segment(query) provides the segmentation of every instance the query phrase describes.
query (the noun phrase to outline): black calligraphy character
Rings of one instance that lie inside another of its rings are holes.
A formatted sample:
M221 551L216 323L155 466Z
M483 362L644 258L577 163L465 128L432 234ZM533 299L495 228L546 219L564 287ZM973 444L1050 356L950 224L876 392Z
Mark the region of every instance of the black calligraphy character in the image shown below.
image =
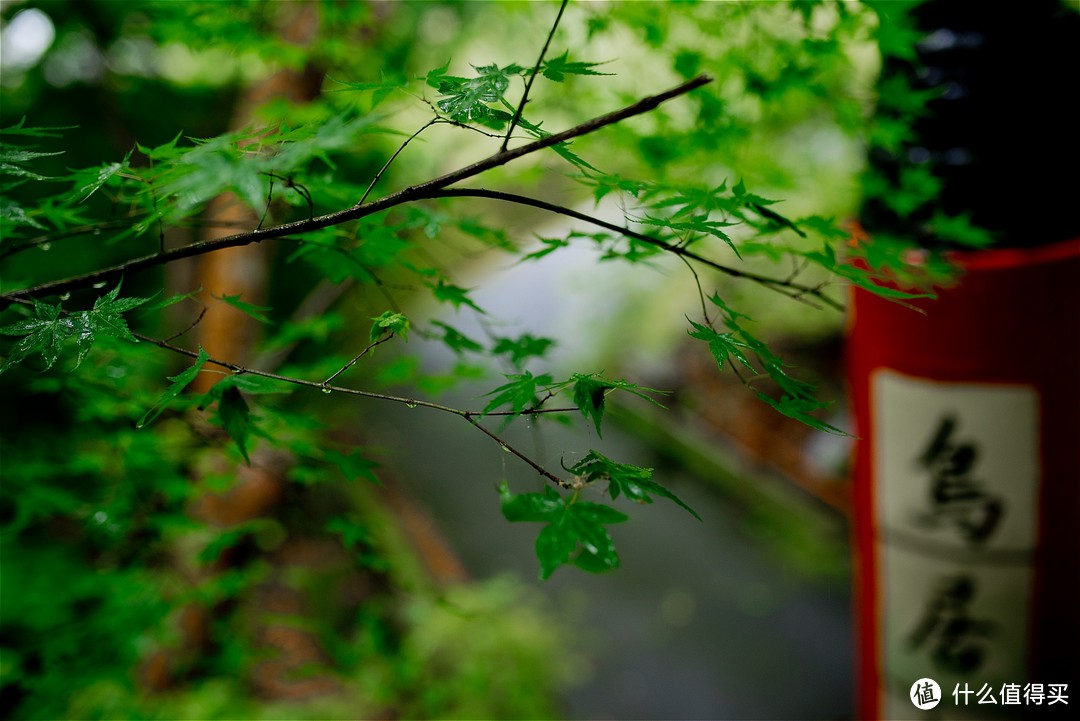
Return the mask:
M980 543L986 540L998 526L1004 511L1003 500L986 493L971 473L979 458L978 446L971 442L956 443L952 439L957 423L955 416L950 414L943 417L926 448L917 460L918 464L931 474L929 494L932 510L927 520L932 526L944 519L949 519L957 527L964 538L972 543Z
M970 615L967 609L975 594L975 581L969 576L956 576L944 580L928 603L922 618L907 638L914 648L927 648L934 663L943 670L955 673L965 673L977 670L981 666L985 653L985 640L992 635L994 625L991 621L975 620Z

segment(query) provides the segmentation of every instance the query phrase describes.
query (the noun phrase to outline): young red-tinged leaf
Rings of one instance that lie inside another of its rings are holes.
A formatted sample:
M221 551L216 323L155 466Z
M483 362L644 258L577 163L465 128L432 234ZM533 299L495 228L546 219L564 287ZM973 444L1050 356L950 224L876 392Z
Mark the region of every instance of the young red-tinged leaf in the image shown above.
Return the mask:
M170 387L136 424L136 428L142 428L157 418L170 402L178 396L183 390L198 374L209 359L209 355L201 346L194 365L178 375L169 378L173 383Z

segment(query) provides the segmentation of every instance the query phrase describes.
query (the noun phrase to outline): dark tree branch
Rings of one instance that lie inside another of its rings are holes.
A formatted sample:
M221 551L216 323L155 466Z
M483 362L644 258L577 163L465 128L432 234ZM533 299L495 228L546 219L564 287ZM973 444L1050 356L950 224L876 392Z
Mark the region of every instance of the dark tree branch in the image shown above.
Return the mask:
M500 152L460 169L431 180L411 186L372 202L310 219L194 243L187 246L134 259L118 265L84 274L0 294L0 305L10 304L12 300L43 295L54 295L91 286L96 283L113 281L125 275L155 267L181 259L285 236L309 232L359 219L415 200L436 197L436 191L510 162L516 159L590 133L632 117L652 111L662 103L685 94L712 81L710 77L702 75L659 94L647 97L613 112L599 116L566 130L515 148Z
M562 0L559 10L538 58L526 83L522 97L517 107L501 146L500 152L506 152L514 130L520 121L534 80L539 71L569 0Z
M624 236L662 249L684 259L689 259L730 276L753 281L796 299L805 300L805 296L811 296L834 309L842 310L843 306L823 293L820 286L814 287L797 283L790 279L776 279L724 265L700 255L679 245L673 245L662 240L569 208L526 196L496 190L461 188L445 188L435 192L431 197L475 197L493 199L533 207L586 222Z

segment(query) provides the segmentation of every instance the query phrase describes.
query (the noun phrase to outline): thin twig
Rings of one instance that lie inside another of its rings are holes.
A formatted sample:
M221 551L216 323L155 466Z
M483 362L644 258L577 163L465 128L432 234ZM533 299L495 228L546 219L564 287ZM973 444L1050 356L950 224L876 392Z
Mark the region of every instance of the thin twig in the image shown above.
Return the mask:
M184 335L189 332L194 328L202 321L208 310L208 306L202 305L202 309L196 319L183 330L176 333L163 340L167 342L174 340Z
M686 257L679 255L678 257L686 266L693 276L701 304L704 322L711 327L711 323L708 312L705 295L698 274Z
M115 228L128 228L140 215L134 214L132 216L100 223L95 225L85 225L54 233L39 235L29 239L25 242L8 248L0 252L0 259L4 259L26 250L45 245L58 241Z
M350 361L320 384L325 387L337 377L357 363L363 356L376 347L388 341L395 336L391 333L382 337L375 341L370 343L358 354Z
M426 129L437 123L439 119L436 118L429 121L405 140L385 163L375 175L360 200L356 205L357 207L362 206L365 201L381 177L398 156L410 142L420 135Z
M411 408L423 407L452 414L463 418L506 450L519 458L545 478L563 488L572 488L571 484L548 471L502 438L479 423L479 419L485 416L513 416L571 412L578 408L527 409L519 412L513 411L487 412L459 409L427 401L339 386L329 385L329 381L321 383L249 368L223 360L209 358L204 362L230 370L237 374L248 374L272 379L296 385L317 388L325 392L335 392L402 403ZM199 358L198 353L134 331L134 336L140 340L191 358ZM16 298L15 302L26 302Z
M480 424L476 418L471 415L463 416L476 428L495 441L505 450L519 458L531 467L539 474L559 486L565 489L569 489L573 488L572 484L548 471L529 457L520 451L496 434Z
M563 13L567 6L569 0L562 0L558 13L538 58L526 83L522 97L518 105L501 146L500 152L506 152L514 130L521 119L524 108L528 100L529 92L542 64L554 35L562 17Z
M523 416L573 412L580 409L573 407L547 408L532 408L519 411L484 411L459 409L419 399L393 395L336 385L331 385L242 366L228 361L217 359L210 357L205 362L233 371L238 374L249 374L301 386L319 389L325 392L334 392L400 403L412 407L424 407L464 417L469 416L478 417ZM133 331L132 335L139 340L193 359L198 358L198 353L172 344L166 341ZM20 298L12 302L25 303Z
M181 259L285 236L309 232L359 219L414 200L435 197L440 189L508 163L516 159L590 133L635 116L652 111L662 103L690 92L710 82L710 77L702 75L659 94L647 97L613 112L599 116L566 130L496 154L434 179L411 186L362 206L349 208L310 219L203 241L128 261L111 267L6 293L0 294L0 307L16 299L40 295L54 295L86 287Z
M289 324L297 325L309 319L322 316L355 284L354 278L348 278L340 283L335 283L324 277L319 282L298 305L288 320ZM252 362L254 366L273 369L279 367L299 344L301 339L295 339L282 347L266 351L260 355Z

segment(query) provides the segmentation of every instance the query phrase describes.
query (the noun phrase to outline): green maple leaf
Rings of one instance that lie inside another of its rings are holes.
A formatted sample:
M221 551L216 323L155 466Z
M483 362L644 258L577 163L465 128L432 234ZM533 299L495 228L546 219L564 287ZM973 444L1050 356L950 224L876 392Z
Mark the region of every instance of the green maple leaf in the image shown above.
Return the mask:
M261 376L240 373L227 376L213 386L200 400L199 407L204 408L217 400L217 419L221 426L234 441L245 461L249 466L248 440L252 432L266 437L265 433L256 427L248 404L241 392L253 394L287 393L291 390L278 380Z
M345 478L350 481L363 479L375 485L382 485L374 470L380 464L367 458L359 450L346 454L332 449L324 453L323 460L337 467Z
M552 150L584 172L591 170L602 175L601 171L570 150L570 143L567 141L562 141L551 146ZM542 139L552 134L542 129L540 124L534 124L528 121L523 117L519 117L518 124L536 138Z
M34 301L34 318L26 319L0 328L0 334L16 336L23 336L8 352L6 359L0 369L0 374L20 362L33 353L40 353L45 361L46 369L50 369L58 358L63 343L76 333L76 324L71 317L61 315L61 307Z
M468 290L440 280L437 284L429 285L435 297L439 302L448 303L452 305L457 309L464 305L472 308L481 313L485 313L480 307L468 297Z
M729 358L733 358L751 371L757 372L745 352L751 347L731 332L721 333L710 327L699 324L691 320L690 322L694 329L687 332L691 337L707 342L711 353L721 369Z
M129 151L122 162L107 163L101 166L84 169L71 174L70 179L74 181L76 189L73 194L78 197L80 203L86 200L116 175L128 169L131 151Z
M443 332L442 342L459 355L465 352L483 352L483 345L470 338L451 326L440 321L433 321L433 325L441 328Z
M497 337L491 351L493 355L507 355L514 366L520 368L525 360L532 357L541 357L556 343L552 339L543 337L535 337L529 334L523 334L517 338Z
M429 72L426 78L428 84L437 89L444 98L438 101L437 106L453 120L460 122L475 122L497 129L503 128L512 116L505 111L490 107L490 104L500 103L505 104L504 94L508 88L512 77L521 75L525 69L515 63L502 68L494 64L481 66L473 66L477 74L473 79L446 75L447 65Z
M797 420L816 429L839 435L850 435L845 432L811 415L829 405L816 397L817 387L803 380L792 377L785 369L787 365L765 343L751 334L740 322L749 318L729 307L717 294L709 300L720 309L721 318L729 330L722 333L711 327L690 321L694 329L688 333L692 337L707 342L714 358L721 369L727 361L736 361L755 373L759 365L780 390L780 396L775 398L755 388L752 381L744 381L745 386L756 392L757 397L781 413ZM757 365L751 362L750 353L757 361Z
M505 375L509 382L484 395L494 396L484 409L482 413L486 414L505 404L509 404L514 414L518 414L535 401L538 387L552 384L552 376L545 374L534 376L528 371L524 371L521 375Z
M738 223L710 219L708 214L703 213L678 220L662 218L649 215L639 221L645 224L658 227L662 227L678 231L709 235L725 242L735 253L737 257L742 258L738 250L731 239L721 228L733 226Z
M700 521L700 517L696 512L673 493L652 479L652 469L616 462L591 449L583 459L566 470L578 476L586 483L601 481L608 481L608 492L612 499L616 499L620 494L638 503L649 504L653 503L650 493L671 500Z
M218 403L218 416L222 426L228 434L236 443L246 463L250 466L250 460L247 449L248 438L252 427L250 408L240 392L234 387L230 387L222 391Z
M568 50L561 55L545 61L541 70L544 77L557 82L563 82L566 75L588 75L595 76L612 75L612 73L604 73L593 70L604 63L598 62L572 62L568 60Z
M145 298L118 298L120 287L119 283L113 290L97 299L92 309L63 315L61 307L34 301L34 317L0 328L0 334L16 336L23 336L9 351L6 359L0 369L0 374L35 352L41 353L47 371L55 364L66 341L70 338L75 338L77 348L76 369L85 358L99 333L138 343L122 314L146 302Z
M551 488L546 488L543 493L511 494L505 481L499 488L502 513L507 520L513 522L542 522L546 524L537 537L535 551L541 567L540 578L545 581L560 566L571 563L589 572L599 573L617 568L621 564L613 541L605 526L626 521L628 517L610 506L577 500L576 493L567 500Z
M256 320L265 324L272 324L271 319L265 315L265 312L272 310L270 307L260 306L245 302L240 300L241 294L234 295L212 295L215 299L220 300L237 309Z
M203 366L209 359L209 354L200 346L194 365L177 375L169 378L173 383L151 408L147 411L137 423L136 427L141 429L159 416L170 402L178 396L188 384L192 382L201 370Z
M727 180L713 188L686 187L678 189L671 195L652 203L650 207L657 208L679 208L672 217L677 218L681 216L698 212L708 213L713 211L730 212L734 210L738 204L734 198L725 194L727 190Z
M369 334L370 342L375 343L387 333L399 336L406 341L410 327L410 323L405 315L391 311L386 311L379 316L371 319L374 321Z
M605 379L596 374L579 374L575 373L566 383L573 384L573 400L575 404L586 418L592 418L598 435L601 435L601 423L605 407L605 401L607 393L613 390L621 390L629 392L658 406L664 407L645 393L663 393L657 389L641 387L620 379Z

